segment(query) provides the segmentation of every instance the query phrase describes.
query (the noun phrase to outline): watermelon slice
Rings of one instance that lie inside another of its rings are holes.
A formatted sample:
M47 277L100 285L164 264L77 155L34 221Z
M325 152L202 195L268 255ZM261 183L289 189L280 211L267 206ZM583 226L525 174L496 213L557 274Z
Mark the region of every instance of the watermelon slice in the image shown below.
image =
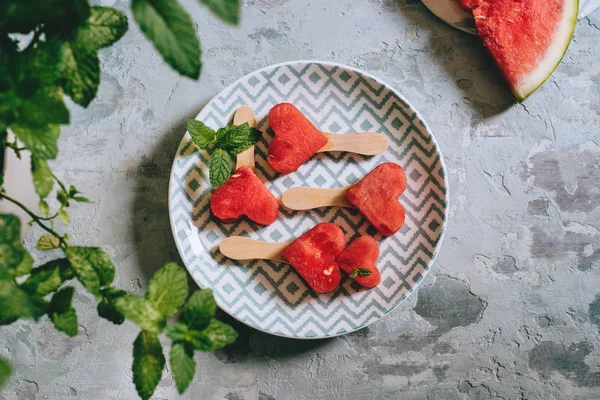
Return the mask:
M578 15L578 0L460 0L462 6L473 12L478 33L508 82L513 93L518 100L522 101L542 85L553 72L562 59L572 38Z
M372 288L378 285L381 281L381 276L379 270L375 264L380 254L380 251L377 242L371 236L361 236L348 245L341 254L337 256L336 261L341 269L359 284L366 288Z

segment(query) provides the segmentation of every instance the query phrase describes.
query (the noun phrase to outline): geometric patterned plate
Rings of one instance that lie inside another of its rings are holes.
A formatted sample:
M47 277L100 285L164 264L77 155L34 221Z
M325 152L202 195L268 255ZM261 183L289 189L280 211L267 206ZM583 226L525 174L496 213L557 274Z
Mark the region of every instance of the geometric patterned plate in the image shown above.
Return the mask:
M447 218L447 180L441 154L433 136L414 108L389 86L362 71L338 64L310 61L298 61L270 66L249 74L230 85L209 102L196 118L214 129L226 125L240 106L248 105L255 111L259 129L265 132L255 149L257 174L277 198L288 188L302 185L327 188L353 184L382 162L392 161L401 165L407 173L407 189L400 198L406 209L406 224L396 235L383 239L355 209L325 208L303 212L294 212L281 208L278 221L269 226L261 228L246 218L231 224L221 223L212 216L209 205L212 190L208 178L207 153L197 150L186 132L177 152L170 175L169 194L169 209L171 226L180 255L194 280L203 288L212 288L219 307L237 319L252 327L275 335L305 339L331 337L355 331L376 321L394 309L416 288L430 268L440 246ZM340 225L348 240L366 234L372 235L379 241L381 252L378 262L383 282L373 290L363 290L346 276L336 291L326 294L317 294L310 290L290 265L265 261L236 262L225 257L217 249L221 240L234 234L266 241L291 241L323 220ZM266 162L267 146L273 136L267 121L268 112L276 104L284 101L293 103L318 127L325 131L340 133L375 131L388 136L391 145L385 153L371 157L347 153L319 153L293 174L281 175L272 170Z

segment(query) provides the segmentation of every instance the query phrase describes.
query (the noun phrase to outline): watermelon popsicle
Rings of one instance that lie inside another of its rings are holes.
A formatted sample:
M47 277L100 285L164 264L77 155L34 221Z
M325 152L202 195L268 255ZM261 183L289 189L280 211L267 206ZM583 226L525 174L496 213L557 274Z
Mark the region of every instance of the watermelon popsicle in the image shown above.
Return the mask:
M347 151L365 155L373 155L383 153L388 147L387 137L373 132L365 132L346 134L336 134L323 132L318 129L295 106L289 103L281 103L274 106L269 113L269 123L275 134L275 138L269 144L267 161L272 168L281 173L289 173L295 171L315 154L319 152Z
M320 293L330 292L338 287L341 279L340 269L335 262L336 257L343 251L346 243L343 232L340 227L332 223L320 223L306 232L293 242L275 243L262 242L243 237L230 237L222 241L219 247L221 252L227 257L238 260L263 259L285 262L291 264L300 275L313 290Z
M307 210L327 206L356 207L363 215L377 230L381 235L390 236L394 234L401 228L405 221L405 210L403 205L398 201L398 197L403 193L406 187L406 174L400 165L390 162L386 162L378 166L357 183L349 187L330 189L321 189L305 187L298 187L287 190L282 197L283 205L293 210Z
M279 204L277 200L255 173L253 169L254 165L254 146L253 146L237 155L236 171L225 183L217 188L211 198L210 205L212 213L223 222L232 222L245 215L254 222L263 225L269 225L276 221L278 216ZM249 107L243 106L236 113L234 117L234 125L239 125L246 122L252 127L256 127L256 119L253 112Z

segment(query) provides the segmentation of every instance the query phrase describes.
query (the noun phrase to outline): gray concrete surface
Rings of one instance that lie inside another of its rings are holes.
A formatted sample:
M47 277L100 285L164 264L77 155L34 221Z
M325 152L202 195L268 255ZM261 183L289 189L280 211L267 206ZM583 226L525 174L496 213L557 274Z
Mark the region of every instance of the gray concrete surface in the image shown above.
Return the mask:
M431 15L418 0L246 0L239 29L222 25L194 0L185 0L185 8L192 14L202 41L204 69L200 82L187 81L168 68L133 23L122 41L101 53L102 81L97 99L85 110L72 106L72 124L62 132L60 157L52 164L57 174L80 189L96 203L73 207L73 242L103 246L118 265L117 285L133 293L144 292L149 275L166 260L179 260L169 228L166 193L171 162L187 118L193 117L218 90L242 75L269 64L294 59L330 60L360 67L394 85L421 112L435 134L446 157L451 187L451 213L446 239L436 265L419 290L386 319L358 332L332 340L299 342L270 336L236 325L242 337L232 349L198 356L198 375L183 399L271 400L302 399L600 399L600 12L578 22L575 39L557 72L525 103L516 105L478 39L452 29ZM131 345L139 329L130 323L117 327L97 317L91 297L80 292L74 301L80 318L80 334L72 340L54 330L49 322L20 322L0 329L0 353L15 362L17 373L3 394L3 399L136 399L131 377ZM165 374L154 399L178 399L170 374ZM127 11L128 0L105 0L101 2ZM39 231L33 230L28 239L30 249Z

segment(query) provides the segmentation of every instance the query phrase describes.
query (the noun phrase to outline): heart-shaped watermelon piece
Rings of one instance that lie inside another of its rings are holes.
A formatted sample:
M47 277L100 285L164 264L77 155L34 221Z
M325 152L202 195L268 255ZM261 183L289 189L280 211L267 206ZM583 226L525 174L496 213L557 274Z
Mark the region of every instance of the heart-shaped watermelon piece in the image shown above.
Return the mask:
M341 279L341 274L338 266L335 262L335 258L342 252L345 246L346 242L343 231L338 225L331 223L320 223L299 237L283 250L283 256L295 269L312 289L320 293L330 292L338 287Z
M380 272L376 265L376 262L380 254L379 246L375 240L370 236L363 236L356 239L346 247L342 253L337 256L336 261L340 268L359 284L366 288L372 288L378 285L381 281L381 277Z
M346 197L349 202L354 205L377 230L381 234L387 236L393 235L401 228L405 221L405 210L403 205L398 201L398 197L406 190L406 175L402 167L395 163L387 162L379 165L346 192Z
M281 103L274 106L269 113L269 123L275 134L275 138L271 142L268 148L268 156L267 160L273 169L281 173L289 173L295 171L304 163L308 160L320 149L328 143L327 137L318 129L293 105L289 103Z
M255 222L262 225L269 225L276 221L278 214L279 204L277 200L256 175L250 166L244 166L237 169L233 175L222 185L216 189L209 204L214 215L225 222L232 222L245 215L250 219Z

